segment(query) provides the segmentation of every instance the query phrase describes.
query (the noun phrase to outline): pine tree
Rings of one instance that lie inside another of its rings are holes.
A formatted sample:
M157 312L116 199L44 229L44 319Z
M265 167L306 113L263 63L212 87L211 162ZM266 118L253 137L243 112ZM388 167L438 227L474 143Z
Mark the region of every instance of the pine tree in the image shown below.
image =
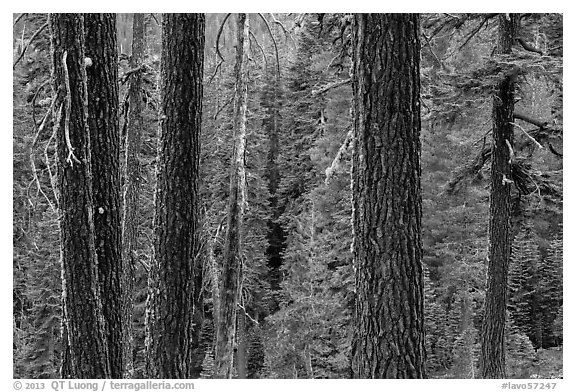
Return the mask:
M96 212L94 216L95 238L99 275L99 287L105 321L112 378L122 378L124 371L124 346L127 341L124 298L125 288L123 277L124 269L122 257L121 218L120 197L120 148L117 43L116 34L116 14L84 14L85 29L86 55L92 64L86 67L88 99L88 127L90 135L93 200Z
M98 278L98 268L93 217L97 213L93 201L91 162L91 148L87 120L87 94L84 43L84 17L77 14L51 14L49 18L52 48L53 89L56 93L53 117L55 121L57 145L57 181L60 215L60 243L62 267L64 346L62 378L111 378L106 334Z
M494 99L492 115L493 119L492 134L493 138L492 151L490 213L490 245L484 318L481 332L482 352L480 363L481 374L483 378L504 378L506 374L505 365L504 332L506 316L507 284L508 267L510 260L512 238L510 233L511 225L511 170L514 129L513 122L515 81L513 76L507 76L498 84ZM511 52L519 21L519 15L513 14L499 15L499 39L497 51L504 54Z
M353 378L425 378L424 327L424 306L421 229L420 149L419 16L414 14L356 14L354 24L352 46L353 53L354 131L353 186L354 260L356 275L356 301L352 355ZM373 80L381 81L374 85Z
M157 182L155 219L154 259L150 267L147 318L147 340L146 371L149 378L191 378L194 369L195 329L200 327L194 319L195 298L198 288L197 270L199 261L196 255L198 251L199 224L198 213L200 204L198 188L199 164L199 139L202 110L202 92L205 18L203 14L164 14L162 22L162 98L161 133L158 151Z

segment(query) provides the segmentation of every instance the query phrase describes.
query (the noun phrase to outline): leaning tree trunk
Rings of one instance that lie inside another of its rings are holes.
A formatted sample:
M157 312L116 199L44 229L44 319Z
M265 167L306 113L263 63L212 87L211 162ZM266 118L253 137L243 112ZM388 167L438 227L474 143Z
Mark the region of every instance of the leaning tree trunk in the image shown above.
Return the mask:
M353 201L354 255L356 296L354 330L352 353L352 374L354 378L424 378L425 373L422 247L421 234L420 101L419 54L419 16L415 14L356 14L353 32L353 87L354 129L355 135L353 161Z
M230 187L227 226L220 292L220 304L216 330L215 378L231 378L233 365L233 349L236 330L236 315L239 296L242 271L242 265L243 225L246 187L245 180L245 160L247 97L248 55L249 35L249 22L247 14L239 14L237 24L237 37L235 73L236 77L234 111L234 145L230 181Z
M121 231L120 186L120 151L117 44L116 31L116 14L104 14L90 13L84 15L85 25L86 56L92 61L86 67L88 94L88 127L90 135L93 198L95 210L94 218L95 234L95 243L98 262L100 295L102 299L103 313L106 323L106 333L112 378L122 378L124 369L123 346L126 342L123 300L124 296Z
M191 378L194 361L193 329L201 326L193 324L196 263L200 262L196 257L199 236L198 209L200 205L198 187L199 175L199 147L202 109L204 42L205 18L203 14L164 14L162 23L161 110L161 133L159 142L154 227L154 258L150 269L146 332L146 369L148 378Z
M94 229L94 207L92 195L91 148L87 122L87 94L84 46L84 17L78 14L50 14L49 21L51 33L52 75L55 94L54 112L57 146L57 180L59 212L61 262L62 266L64 345L62 378L111 378L105 326L98 282L98 271Z
M130 60L130 67L132 72L129 77L129 82L127 102L127 120L126 124L124 177L122 234L123 238L123 252L122 256L124 265L125 304L124 321L126 329L126 343L124 347L124 357L125 369L124 378L131 378L134 372L132 351L133 339L132 330L133 296L135 268L136 263L135 254L138 236L139 213L140 173L139 159L141 144L141 137L143 129L142 108L142 78L145 41L145 14L134 13L133 30L132 53Z
M482 378L505 378L505 334L508 268L511 255L512 236L510 232L511 228L511 170L513 142L513 130L514 94L515 84L512 76L506 76L503 81L498 84L493 103L492 117L493 121L492 133L493 137L491 160L491 194L490 198L489 255L487 279L487 286L484 317L481 332L481 346L480 369ZM503 54L510 53L517 29L518 15L513 14L499 15L499 26L500 34L497 52Z

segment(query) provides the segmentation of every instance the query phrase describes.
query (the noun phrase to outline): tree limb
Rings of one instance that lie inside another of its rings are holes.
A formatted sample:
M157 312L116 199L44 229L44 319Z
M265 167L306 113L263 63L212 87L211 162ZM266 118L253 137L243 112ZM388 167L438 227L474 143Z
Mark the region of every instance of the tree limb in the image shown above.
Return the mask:
M48 22L46 22L35 32L24 47L21 53L17 59L13 64L13 69L15 69L15 68L18 63L23 57L28 47L39 34L41 32L47 27L48 27Z
M312 91L313 96L321 94L326 92L332 89L340 87L348 84L352 82L352 81L353 80L350 78L336 82L333 83Z
M225 60L220 51L219 44L220 38L223 31L224 26L228 18L230 17L231 13L227 13L219 28L217 35L215 46L216 53L220 59L220 60L216 67L212 76L210 77L209 82L210 83L212 82L221 66Z
M262 53L265 65L266 67L267 65L267 60L266 55L262 47L259 43L257 39L253 33L251 32L253 31L249 31L250 36L251 36Z
M515 37L520 44L525 50L543 55L544 53L542 50L538 49L527 42L527 41L520 37Z
M267 20L262 13L258 13L258 14L264 22L270 35L272 41L275 49L276 58L277 62L277 75L280 75L280 69L279 54L277 44L269 24Z
M29 14L26 13L22 13L19 15L18 16L13 23L13 28L15 27L17 23L21 20L21 18Z

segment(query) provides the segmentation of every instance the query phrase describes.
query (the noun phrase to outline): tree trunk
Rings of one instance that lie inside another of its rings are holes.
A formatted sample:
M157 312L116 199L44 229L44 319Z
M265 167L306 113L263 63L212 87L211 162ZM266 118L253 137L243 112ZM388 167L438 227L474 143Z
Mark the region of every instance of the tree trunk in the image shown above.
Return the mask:
M98 271L94 227L94 208L92 192L91 149L87 123L87 94L84 46L84 17L78 14L50 14L49 21L51 35L53 88L55 92L54 116L57 142L57 183L60 213L60 246L62 267L64 343L62 378L111 378L105 326L98 282Z
M122 234L123 238L123 253L125 292L125 309L126 343L124 347L124 355L125 369L124 378L131 378L133 374L132 334L133 292L136 261L134 252L136 251L138 235L139 219L140 168L139 159L141 144L141 137L143 129L142 108L142 71L131 73L128 90L128 111L126 128L124 177ZM132 53L130 60L130 66L132 70L140 68L143 63L145 44L145 21L144 14L135 13L133 23L133 30Z
M492 129L493 143L491 158L491 194L490 198L489 255L487 279L487 286L484 317L481 332L481 347L480 370L482 378L505 378L505 335L507 291L507 277L512 245L511 226L511 198L510 194L511 186L511 162L513 158L510 153L513 145L514 80L510 77L506 77L499 84L494 98L492 111L493 125ZM517 29L518 15L499 15L499 23L500 35L497 52L502 54L510 53Z
M154 258L150 269L146 332L146 369L148 378L191 378L194 365L193 328L198 327L193 325L196 263L200 262L195 256L198 249L198 209L200 205L198 188L200 127L202 112L204 41L205 18L203 14L164 14L162 24L162 55L161 76L162 80L161 117L161 130L157 171L157 183L155 199L154 240Z
M106 333L112 378L122 378L124 369L123 346L126 341L123 311L123 301L124 295L121 233L120 186L120 142L118 108L118 61L116 31L116 14L105 14L89 13L84 15L85 31L86 57L90 58L93 64L86 66L88 95L88 126L90 137L93 200L95 210L94 219L96 252L98 261L100 293L106 325Z
M424 378L425 374L422 247L421 232L420 136L419 16L415 14L356 14L353 32L354 153L353 158L353 214L356 297L353 344L352 349L352 374L354 378Z
M227 227L220 293L220 306L216 331L216 378L231 378L232 374L234 341L236 329L236 313L239 296L242 267L243 223L246 191L245 176L246 115L247 109L247 94L249 27L248 14L239 14L237 24L237 37L235 73L236 77L234 109L234 143L233 158L231 170Z
M237 338L237 373L239 379L247 379L247 341L246 320L246 316L243 309L238 309L237 314L238 325Z

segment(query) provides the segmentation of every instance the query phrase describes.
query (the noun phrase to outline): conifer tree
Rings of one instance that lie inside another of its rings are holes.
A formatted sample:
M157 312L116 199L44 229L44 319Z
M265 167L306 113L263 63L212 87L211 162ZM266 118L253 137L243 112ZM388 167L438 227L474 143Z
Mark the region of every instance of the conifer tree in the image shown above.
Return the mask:
M420 161L420 73L419 16L415 14L357 14L354 18L352 45L353 56L354 128L353 185L354 262L356 273L356 300L352 354L352 374L354 378L425 378L423 273L422 269Z
M195 329L201 326L194 320L195 298L198 288L197 268L199 261L197 257L199 236L198 212L200 203L198 190L199 170L199 143L202 112L204 41L205 18L203 14L164 14L162 19L161 132L158 151L157 184L155 199L154 237L154 259L150 267L147 309L146 366L147 376L151 378L192 378L194 369Z

